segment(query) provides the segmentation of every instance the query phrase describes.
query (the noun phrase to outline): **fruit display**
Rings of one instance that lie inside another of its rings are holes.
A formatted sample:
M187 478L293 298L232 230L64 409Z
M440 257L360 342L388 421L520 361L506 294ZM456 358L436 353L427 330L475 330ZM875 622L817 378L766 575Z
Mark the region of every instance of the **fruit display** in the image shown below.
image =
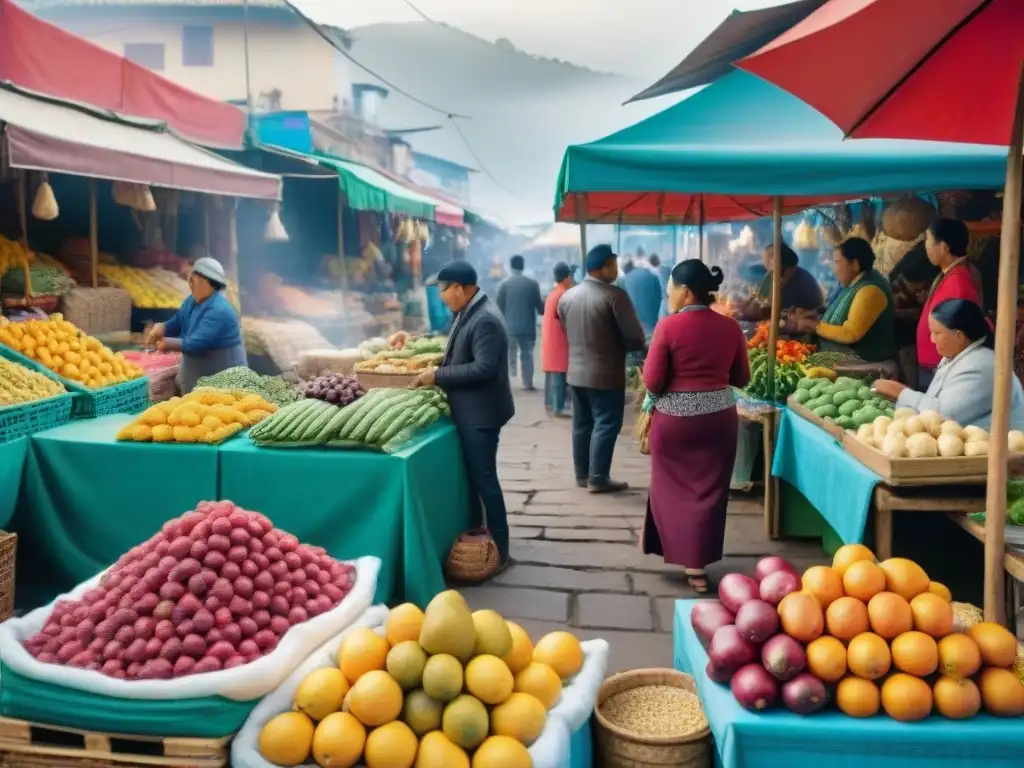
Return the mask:
M358 350L364 359L376 358L381 359L404 359L429 354L443 354L448 339L443 336L415 336L406 331L398 331L387 338L377 337L366 340L359 345Z
M16 268L20 269L26 264L32 262L32 252L24 247L20 241L9 239L0 234L0 275Z
M839 375L833 382L826 378L807 378L798 383L796 391L792 395L794 401L802 405L820 418L830 420L843 429L855 429L871 423L880 418L891 418L893 414L892 404L884 398L875 394L864 381Z
M36 401L62 394L67 390L57 381L0 356L0 408Z
M691 625L710 656L706 673L714 682L728 683L738 703L754 712L769 709L779 702L790 711L806 716L831 705L850 717L870 717L882 711L896 721L916 722L936 713L950 719L968 719L983 710L998 717L1024 717L1024 684L1012 671L1018 655L1017 639L1005 627L978 619L967 625L959 624L951 594L945 586L932 580L916 562L898 557L878 562L869 548L856 544L839 547L830 566L813 566L800 574L782 557L768 557L759 562L754 578L732 572L721 579L718 601L701 601L691 611Z
M81 332L77 327L63 319L61 314L55 313L46 320L32 320L16 323L0 324L0 343L40 363L64 378L94 389L122 383L142 377L142 370L128 362L121 353L115 353L96 339Z
M277 406L256 394L242 391L232 392L209 389L197 389L182 397L175 397L152 406L118 432L117 439L123 441L165 443L191 443L218 444L248 427L256 425L277 411Z
M451 412L441 389L432 387L416 389L379 388L370 390L366 395L343 407L319 399L311 398L286 406L249 433L256 445L273 447L325 446L339 448L390 450L405 443L413 433L432 424L442 415Z
M854 435L858 441L877 449L891 458L919 458L988 456L989 432L976 426L963 427L955 421L944 419L937 411L926 411L919 413L913 408L901 408L859 425ZM1008 449L1011 454L1024 454L1024 432L1013 430L1007 436Z
M549 711L559 700L563 686L581 670L585 656L578 640L568 632L554 632L533 643L525 630L490 609L472 612L458 591L437 594L424 612L411 603L392 610L381 634L365 627L352 630L337 649L336 666L318 668L303 680L296 691L292 709L266 722L258 740L262 758L278 766L295 766L313 762L324 768L413 768L528 768L533 764L527 748L542 734Z
M261 375L244 366L239 366L226 369L216 374L198 379L196 387L223 390L232 392L243 391L254 393L261 396L266 401L282 406L299 401L302 396L294 386L279 376L271 376Z
M169 679L239 667L271 653L291 628L335 608L354 587L355 567L333 559L323 549L299 543L295 536L275 528L266 516L241 509L228 501L200 503L196 509L166 523L158 533L122 556L80 600L58 600L40 632L24 642L24 647L38 662L81 668L122 680Z
M347 406L365 395L365 391L359 382L353 377L342 374L326 373L301 384L299 390L302 395L308 398L320 399L341 406Z
M164 269L145 269L108 263L100 263L97 268L99 276L109 285L122 288L129 294L133 306L143 309L178 309L189 293L188 284L179 275Z

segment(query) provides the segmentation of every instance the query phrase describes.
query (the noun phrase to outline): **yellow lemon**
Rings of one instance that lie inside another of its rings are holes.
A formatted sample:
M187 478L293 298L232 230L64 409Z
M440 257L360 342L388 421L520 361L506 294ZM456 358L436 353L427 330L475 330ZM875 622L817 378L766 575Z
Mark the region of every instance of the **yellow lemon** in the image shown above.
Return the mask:
M471 660L465 669L465 682L467 690L481 701L489 705L497 705L505 701L512 694L514 687L514 677L506 664L496 656L488 655L481 655Z
M557 631L548 634L540 639L535 646L533 657L534 661L550 666L559 676L563 680L573 677L579 672L583 664L583 653L579 640L569 632Z
M418 740L410 728L402 721L394 721L373 730L366 739L364 757L367 768L411 768L415 760L418 746Z
M546 711L544 705L537 699L527 693L513 693L505 702L493 708L491 712L491 732L496 735L510 736L527 745L531 744L538 738L546 723Z
M531 695L540 701L544 706L546 710L550 710L557 702L561 695L562 684L558 675L552 668L545 664L534 662L516 676L514 691Z
M366 731L362 724L350 714L338 712L329 715L321 721L317 727L312 740L312 753L317 764L323 768L351 768L360 760L366 740Z
M532 768L532 760L526 747L521 743L513 738L506 736L496 735L488 738L476 751L472 760L472 768Z
M291 711L280 714L268 721L261 731L258 744L259 753L268 761L278 766L296 766L305 763L310 754L314 733L314 726L310 718L300 712Z
M518 624L508 621L508 626L512 639L512 648L503 658L513 675L517 674L528 666L533 660L534 647L528 633Z

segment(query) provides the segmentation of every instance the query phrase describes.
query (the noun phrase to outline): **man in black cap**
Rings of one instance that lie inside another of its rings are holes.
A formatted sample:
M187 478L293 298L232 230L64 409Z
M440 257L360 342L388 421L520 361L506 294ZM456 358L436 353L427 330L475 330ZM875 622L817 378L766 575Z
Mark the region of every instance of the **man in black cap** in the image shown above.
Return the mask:
M611 480L610 474L615 442L622 428L624 414L627 352L643 350L646 343L645 334L632 303L625 291L613 285L618 275L617 257L609 245L597 245L587 254L586 265L588 275L580 284L568 290L558 303L558 314L565 328L569 346L568 384L571 388L573 404L573 456L577 485L598 493L621 491L628 487L627 483Z
M473 512L477 520L485 520L499 550L502 563L506 563L509 555L509 534L506 509L497 471L497 455L500 430L514 415L515 409L510 384L507 360L509 341L503 318L497 308L479 288L475 269L465 261L453 261L444 266L430 282L437 284L442 301L455 314L440 368L421 373L412 386L439 386L446 394L462 445L472 491Z

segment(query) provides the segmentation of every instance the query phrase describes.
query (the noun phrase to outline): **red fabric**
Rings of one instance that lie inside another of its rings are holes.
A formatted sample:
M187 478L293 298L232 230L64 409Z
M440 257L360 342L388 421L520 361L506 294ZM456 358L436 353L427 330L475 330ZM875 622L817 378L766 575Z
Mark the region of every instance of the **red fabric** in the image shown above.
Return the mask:
M654 394L673 392L701 392L718 390L731 386L743 387L749 382L750 374L746 341L739 324L733 319L709 310L679 312L658 322L643 365L643 376L646 388Z
M546 298L544 312L542 320L541 351L541 359L542 370L546 373L567 373L569 351L567 337L564 327L558 317L557 308L559 300L566 291L564 286L557 284Z
M24 88L60 98L84 102L128 116L148 118L165 122L184 138L207 146L235 149L242 148L246 116L238 108L198 94L32 15L8 0L0 0L0 80L7 80Z
M803 21L750 56L736 63L738 67L761 77L813 106L854 138L913 139L996 145L1008 145L1024 55L1024 2L1016 0L944 0L924 3L920 0L832 0Z
M971 266L965 263L959 263L950 269L944 276L934 292L926 301L916 329L916 336L919 366L935 369L941 360L941 356L932 340L928 324L928 318L933 308L949 299L966 299L983 306L979 288L979 279Z

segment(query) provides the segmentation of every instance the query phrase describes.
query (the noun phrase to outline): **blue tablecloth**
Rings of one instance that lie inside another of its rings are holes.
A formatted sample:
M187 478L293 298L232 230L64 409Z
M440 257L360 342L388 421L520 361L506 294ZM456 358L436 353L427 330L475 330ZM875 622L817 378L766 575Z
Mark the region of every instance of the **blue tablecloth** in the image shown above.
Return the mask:
M13 517L21 484L21 478L27 453L29 441L28 435L6 442L0 442L0 528L6 528Z
M755 714L738 705L728 687L713 682L704 674L708 658L690 624L690 612L696 600L681 600L676 603L674 630L674 668L693 676L715 740L721 768L878 768L969 768L988 768L1020 768L1024 763L1024 726L1019 719L1004 720L982 715L967 721L951 721L936 715L920 723L902 724L883 715L864 720L852 719L834 710L802 717L781 709Z
M795 486L818 511L845 543L858 543L862 542L874 488L883 480L845 451L832 435L787 409L783 409L774 456L772 474Z

